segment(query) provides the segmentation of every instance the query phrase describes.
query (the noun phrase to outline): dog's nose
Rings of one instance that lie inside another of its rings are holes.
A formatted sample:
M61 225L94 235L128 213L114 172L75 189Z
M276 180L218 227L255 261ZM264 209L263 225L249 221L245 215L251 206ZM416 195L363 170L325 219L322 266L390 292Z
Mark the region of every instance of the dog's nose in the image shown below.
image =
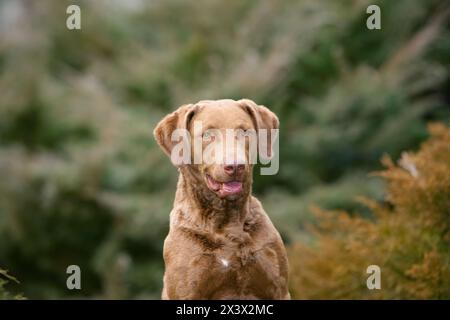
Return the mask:
M231 176L237 174L235 173L240 173L244 170L245 166L246 165L240 164L235 164L231 165L225 165L224 168L225 173Z

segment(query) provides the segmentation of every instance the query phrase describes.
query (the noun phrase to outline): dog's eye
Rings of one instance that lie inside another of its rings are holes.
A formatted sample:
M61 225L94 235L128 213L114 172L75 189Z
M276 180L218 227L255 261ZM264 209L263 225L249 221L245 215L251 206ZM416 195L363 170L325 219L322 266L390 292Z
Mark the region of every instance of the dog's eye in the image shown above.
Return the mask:
M208 130L204 132L202 137L204 138L202 139L209 140L212 136L212 135L210 131L211 130Z

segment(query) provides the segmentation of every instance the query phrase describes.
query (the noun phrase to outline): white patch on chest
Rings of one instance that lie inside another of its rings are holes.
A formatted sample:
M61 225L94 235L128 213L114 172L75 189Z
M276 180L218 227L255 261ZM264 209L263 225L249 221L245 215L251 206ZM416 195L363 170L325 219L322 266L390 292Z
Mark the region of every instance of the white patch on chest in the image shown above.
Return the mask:
M219 259L222 264L224 267L228 267L229 265L229 261L223 258L221 258Z

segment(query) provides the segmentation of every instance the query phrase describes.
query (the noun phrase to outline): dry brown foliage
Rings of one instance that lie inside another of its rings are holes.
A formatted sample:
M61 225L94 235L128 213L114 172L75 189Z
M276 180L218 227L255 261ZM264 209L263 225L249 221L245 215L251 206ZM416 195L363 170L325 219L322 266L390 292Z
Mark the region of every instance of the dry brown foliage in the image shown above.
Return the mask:
M289 249L291 268L291 291L294 298L301 299L450 299L450 129L442 124L431 124L429 128L431 136L421 147L417 153L404 153L396 165L387 155L381 160L387 169L375 174L384 178L387 183L387 194L384 204L367 199L358 199L370 208L373 213L373 218L369 219L343 212L330 212L315 208L318 224L313 229L315 236L315 243L311 246L296 244ZM373 264L381 267L381 290L369 290L366 285L367 277L366 268Z

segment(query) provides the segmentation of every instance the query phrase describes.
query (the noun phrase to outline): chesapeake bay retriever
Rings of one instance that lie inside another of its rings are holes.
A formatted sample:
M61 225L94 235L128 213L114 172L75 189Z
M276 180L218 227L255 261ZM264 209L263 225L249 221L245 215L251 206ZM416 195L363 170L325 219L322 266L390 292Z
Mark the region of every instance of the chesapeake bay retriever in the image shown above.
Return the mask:
M179 177L173 210L170 215L170 230L164 244L165 273L162 299L290 299L288 288L288 264L286 252L281 238L259 201L251 195L253 164L249 163L247 149L244 160L235 157L233 162L216 161L216 163L178 164ZM214 101L209 100L183 106L160 121L154 131L154 135L161 148L170 156L177 141L173 141L172 134L176 129L183 129L195 136L192 123L198 120L202 125L201 137L212 128L221 131L228 129L256 130L263 129L278 129L279 121L275 114L265 107L246 99L236 101L227 99ZM202 148L212 142L205 138L202 142Z

